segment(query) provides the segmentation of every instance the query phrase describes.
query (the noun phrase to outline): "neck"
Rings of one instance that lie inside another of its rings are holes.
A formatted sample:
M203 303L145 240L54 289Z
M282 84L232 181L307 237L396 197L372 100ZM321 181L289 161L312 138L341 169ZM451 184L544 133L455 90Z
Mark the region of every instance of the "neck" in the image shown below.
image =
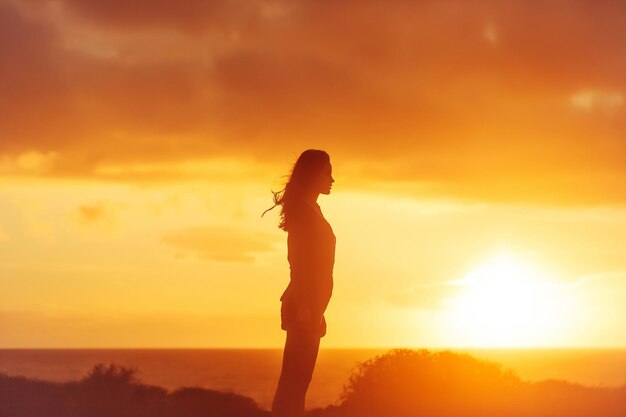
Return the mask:
M312 193L308 193L303 196L304 201L307 203L312 204L316 204L317 200L318 196L319 198L319 193L313 192Z

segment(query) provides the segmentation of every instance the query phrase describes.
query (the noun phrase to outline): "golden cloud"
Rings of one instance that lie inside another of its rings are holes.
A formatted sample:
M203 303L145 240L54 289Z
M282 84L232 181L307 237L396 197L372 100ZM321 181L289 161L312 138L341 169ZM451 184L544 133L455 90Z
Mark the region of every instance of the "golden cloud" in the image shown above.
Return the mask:
M72 213L72 218L79 224L85 226L95 226L108 228L114 225L116 221L116 212L110 204L101 201L93 204L87 204L81 205L77 208L76 212Z
M242 262L246 263L253 262L257 254L276 250L276 236L259 232L255 233L249 231L226 227L198 226L166 234L161 238L164 242L178 249L177 257L183 259L189 256L204 260L208 260L228 262Z
M175 169L138 173L127 167L175 165L198 159L242 158L277 166L308 147L326 148L342 164L385 166L383 177L367 176L366 170L344 182L367 184L375 180L436 185L436 196L545 203L623 203L626 189L625 143L621 138L626 128L625 112L580 112L581 107L619 109L625 87L626 62L622 59L626 29L622 22L626 7L620 3L574 3L564 8L561 2L403 2L272 2L188 1L181 5L163 1L109 2L68 0L54 3L42 0L35 6L13 2L0 5L0 36L0 54L12 58L0 68L3 98L0 102L0 123L3 127L0 154L15 156L31 151L58 155L53 166L41 175L100 178L104 167L122 167L115 179L131 181L149 178L159 181L189 179Z

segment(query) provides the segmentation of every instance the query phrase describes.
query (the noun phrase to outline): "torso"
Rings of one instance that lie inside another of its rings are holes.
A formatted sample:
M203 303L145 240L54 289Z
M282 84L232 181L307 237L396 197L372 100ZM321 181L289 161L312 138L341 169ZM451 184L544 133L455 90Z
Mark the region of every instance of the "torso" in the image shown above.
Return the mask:
M302 209L311 211L300 213L303 221L293 233L298 234L297 238L305 240L306 253L296 245L288 245L288 255L291 271L291 279L290 286L297 285L303 279L311 279L315 281L306 283L315 289L315 294L311 294L320 304L325 306L328 302L332 293L333 283L333 274L335 255L336 238L331 226L324 217L318 204L314 203L305 205ZM299 265L309 265L305 271L298 270ZM288 238L288 242L296 237L295 235ZM309 269L314 269L314 273L310 273Z

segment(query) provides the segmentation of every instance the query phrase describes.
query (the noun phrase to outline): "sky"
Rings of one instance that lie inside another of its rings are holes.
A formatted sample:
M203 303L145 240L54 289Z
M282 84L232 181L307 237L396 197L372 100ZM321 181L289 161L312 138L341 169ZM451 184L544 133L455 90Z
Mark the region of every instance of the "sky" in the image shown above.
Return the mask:
M273 204L271 191L281 189L297 156L306 148L324 149L332 156L334 192L317 200L337 237L334 294L326 314L328 329L322 347L626 347L626 157L626 3L615 1L344 1L340 2L231 0L173 2L162 0L0 0L0 347L280 347L285 342L279 319L280 297L289 279L285 233L277 228L278 210L259 215Z

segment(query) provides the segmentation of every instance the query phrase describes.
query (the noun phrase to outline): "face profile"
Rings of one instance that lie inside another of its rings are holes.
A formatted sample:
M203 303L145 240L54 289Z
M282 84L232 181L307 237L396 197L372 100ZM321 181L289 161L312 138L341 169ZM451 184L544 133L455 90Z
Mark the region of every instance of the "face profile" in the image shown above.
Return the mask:
M326 195L330 194L331 189L334 182L332 175L332 167L330 163L331 162L327 162L322 169L318 175L315 182L315 191Z

